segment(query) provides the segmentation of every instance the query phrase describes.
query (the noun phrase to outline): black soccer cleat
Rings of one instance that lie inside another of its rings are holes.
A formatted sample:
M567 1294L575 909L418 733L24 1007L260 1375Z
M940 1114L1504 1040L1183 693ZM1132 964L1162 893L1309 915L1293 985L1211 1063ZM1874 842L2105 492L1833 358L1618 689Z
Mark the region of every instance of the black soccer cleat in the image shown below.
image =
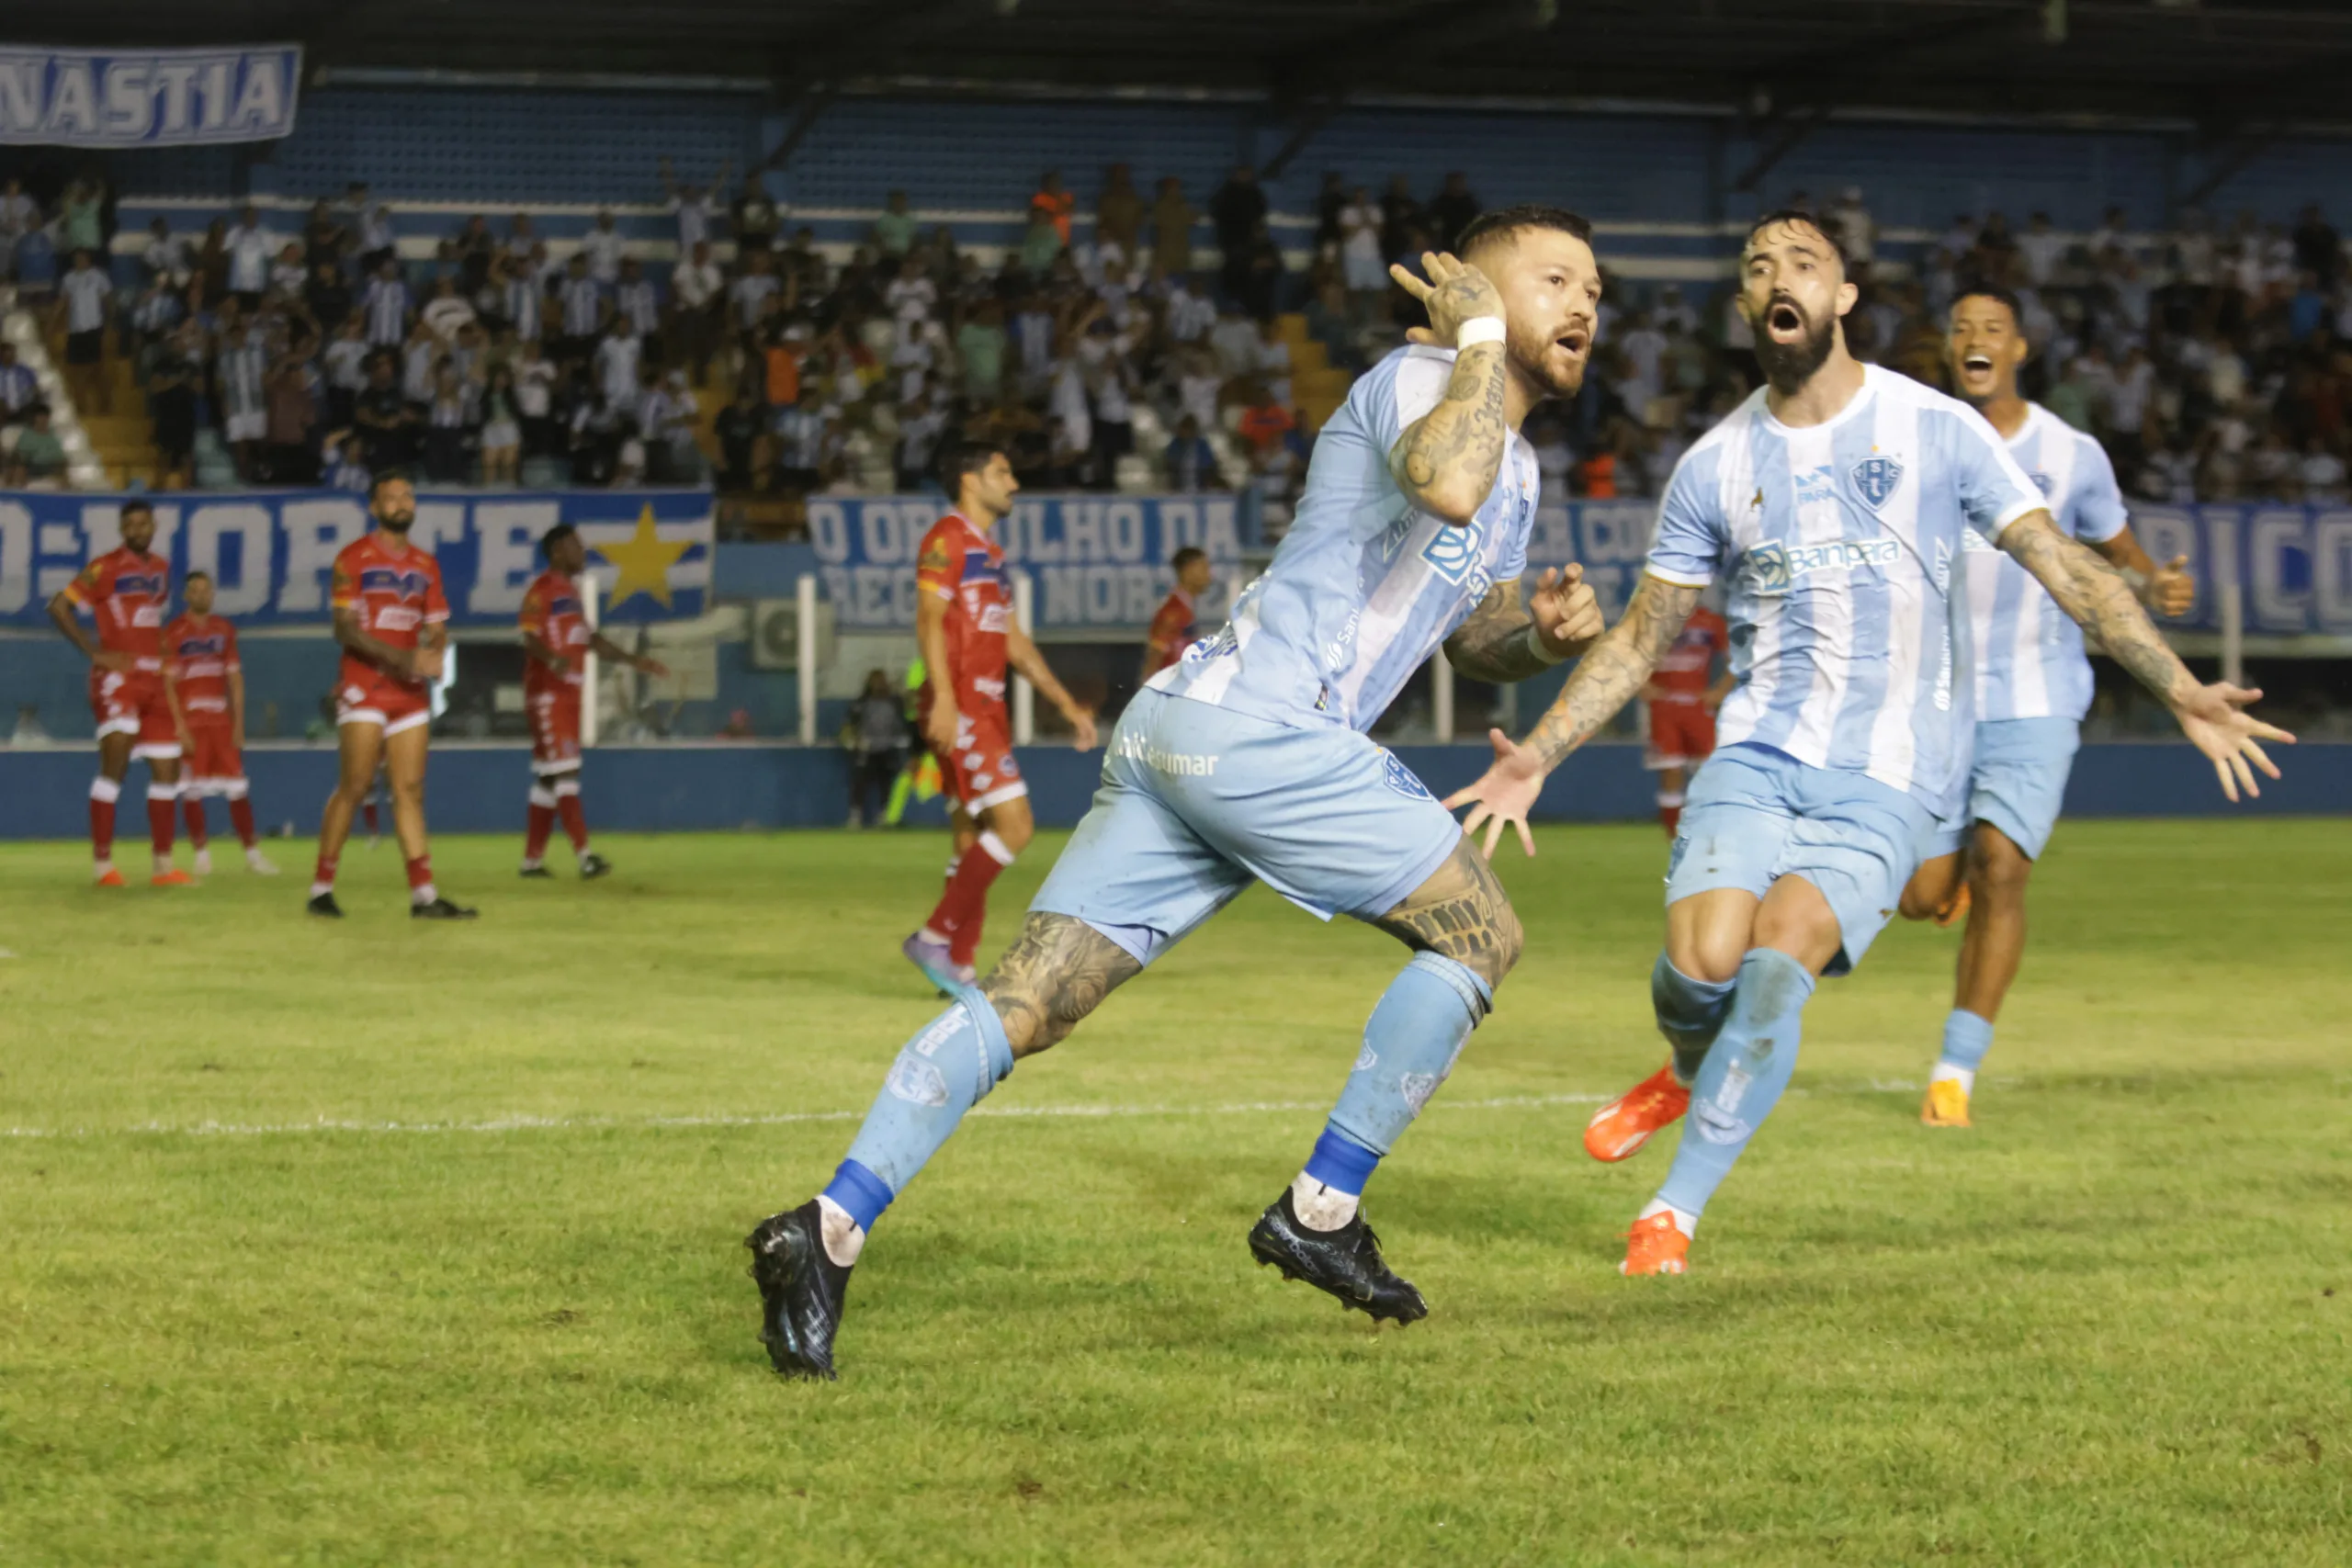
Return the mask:
M478 909L457 905L446 897L437 896L428 903L412 903L410 912L413 919L442 920L470 919L478 918Z
M813 1198L797 1209L773 1215L760 1224L745 1241L753 1255L751 1271L762 1295L762 1337L775 1371L786 1377L836 1380L831 1347L841 1323L851 1269L834 1265L824 1250L820 1206Z
M1277 1268L1285 1280L1302 1280L1337 1298L1344 1307L1363 1311L1372 1318L1407 1324L1424 1318L1429 1309L1417 1289L1386 1267L1374 1234L1360 1213L1337 1230L1318 1231L1308 1227L1297 1217L1288 1188L1276 1201L1265 1210L1249 1235L1250 1248L1259 1263Z
M594 879L608 874L613 869L611 863L599 854L590 852L581 855L579 865L582 880Z
M305 911L311 916L339 919L345 916L331 890L318 894L308 899Z
M526 879L552 879L553 873L542 863L535 863L519 867L518 876Z

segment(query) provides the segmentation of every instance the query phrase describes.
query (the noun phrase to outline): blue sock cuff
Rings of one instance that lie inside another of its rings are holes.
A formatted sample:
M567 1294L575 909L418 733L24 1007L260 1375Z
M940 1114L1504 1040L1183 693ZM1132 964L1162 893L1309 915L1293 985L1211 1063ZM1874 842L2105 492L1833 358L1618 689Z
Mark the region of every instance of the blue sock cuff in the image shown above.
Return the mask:
M1737 985L1736 978L1717 983L1696 979L1680 971L1662 950L1654 965L1652 979L1654 998L1672 998L1675 1001L1692 1003L1702 1009L1727 998Z
M844 1159L822 1194L844 1209L862 1229L869 1231L894 1200L893 1190L867 1167L854 1159Z
M1798 960L1776 949L1758 947L1748 951L1742 963L1742 981L1747 978L1747 972L1752 965L1773 972L1770 977L1780 983L1798 988L1792 1005L1801 1006L1817 988L1817 977Z
M1973 1071L1980 1066L1993 1041L1995 1026L1990 1021L1965 1010L1955 1009L1948 1015L1939 1058L1942 1062Z
M1474 1027L1491 1010L1493 994L1491 987L1478 973L1456 960L1432 952L1424 951L1416 953L1408 963L1408 968L1420 970L1442 979L1459 994L1470 1012Z
M1327 1123L1305 1168L1305 1174L1332 1189L1353 1195L1360 1195L1383 1156L1333 1123Z
M964 1008L980 1036L990 1073L989 1081L980 1087L975 1100L982 1097L1013 1070L1015 1061L1001 1019L985 995L975 987L960 986L954 992L955 998Z

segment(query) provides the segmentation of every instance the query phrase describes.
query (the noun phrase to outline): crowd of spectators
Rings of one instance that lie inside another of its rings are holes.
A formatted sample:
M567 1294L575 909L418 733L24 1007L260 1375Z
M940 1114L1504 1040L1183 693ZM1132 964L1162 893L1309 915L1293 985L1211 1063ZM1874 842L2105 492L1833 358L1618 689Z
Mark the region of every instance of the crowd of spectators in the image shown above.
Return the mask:
M281 234L251 205L193 239L158 220L136 252L140 284L116 291L106 263L111 211L96 182L76 182L47 213L13 180L0 193L0 242L22 297L50 307L76 405L107 412L107 331L131 359L154 426L159 482L363 485L382 466L413 467L433 482L625 484L713 479L735 493L869 492L922 484L942 443L957 431L1002 442L1030 485L1187 491L1254 485L1277 506L1296 490L1309 449L1281 312L1303 310L1308 336L1342 372L1366 366L1420 318L1386 268L1451 243L1480 204L1459 173L1423 197L1400 175L1379 188L1325 175L1303 269L1283 255L1256 171L1238 166L1200 208L1172 175L1146 190L1118 164L1084 200L1050 169L1028 197L1021 236L990 263L893 191L859 244L837 261L751 176L684 183L664 161L661 188L675 227L675 261L643 262L606 210L578 242L550 246L527 213L468 219L424 257L402 259L390 209L356 184ZM1792 196L1840 236L1863 297L1847 323L1857 354L1937 380L1940 324L1954 296L1980 279L2016 293L2033 344L2027 390L2106 443L2128 490L2146 499L2343 499L2352 388L2352 287L2339 238L2312 208L2291 228L2193 214L2161 238L2132 232L2117 211L2091 236L2059 236L2045 214L1961 216L1908 267L1889 266L1860 190L1826 202ZM1529 423L1550 495L1654 495L1688 444L1755 386L1752 341L1727 287L1611 281L1593 372L1583 396ZM28 375L0 344L0 413L24 427L6 471L18 480L62 463Z

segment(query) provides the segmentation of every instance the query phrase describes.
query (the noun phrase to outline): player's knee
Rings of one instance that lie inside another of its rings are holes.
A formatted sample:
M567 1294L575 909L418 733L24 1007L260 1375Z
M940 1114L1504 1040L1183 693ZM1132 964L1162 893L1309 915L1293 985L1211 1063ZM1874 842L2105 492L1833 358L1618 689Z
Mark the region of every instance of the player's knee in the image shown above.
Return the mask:
M2021 901L2032 869L2032 862L2005 835L1983 834L1975 844L1969 869L1973 896L1993 903L2006 904Z

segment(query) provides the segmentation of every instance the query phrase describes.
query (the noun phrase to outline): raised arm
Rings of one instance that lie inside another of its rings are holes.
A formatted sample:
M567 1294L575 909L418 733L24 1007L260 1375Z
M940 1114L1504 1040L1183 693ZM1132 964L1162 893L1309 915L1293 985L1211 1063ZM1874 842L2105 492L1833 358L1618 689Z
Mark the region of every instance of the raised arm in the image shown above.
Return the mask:
M1689 618L1702 591L1645 573L1623 618L1587 650L1557 698L1523 741L1513 743L1499 728L1489 733L1496 759L1483 778L1446 799L1446 807L1474 806L1463 825L1466 835L1486 825L1485 853L1490 858L1506 822L1516 830L1528 854L1534 852L1527 820L1547 774L1603 726L1641 690Z
M1504 307L1498 289L1476 268L1441 253L1423 255L1428 283L1398 265L1391 268L1392 276L1428 308L1430 342L1458 345L1453 371L1443 399L1425 415L1404 428L1390 453L1389 468L1402 492L1419 509L1458 526L1471 522L1495 483L1510 435L1504 416L1507 374L1503 328ZM1469 344L1461 343L1464 324L1479 323Z
M1570 564L1564 572L1546 569L1533 595L1527 595L1518 579L1497 584L1444 644L1447 660L1456 671L1478 681L1498 683L1523 681L1586 650L1602 634L1603 621L1591 588L1583 582L1580 565Z
M2260 698L2262 693L2221 683L2200 684L2167 646L2120 572L2089 547L2059 533L2047 511L2036 511L2016 520L2001 532L1998 546L2034 576L2065 612L2171 711L2186 735L2211 760L2225 796L2235 802L2242 787L2248 795L2259 795L2255 769L2275 779L2280 775L2258 742L2265 739L2292 744L2293 736L2241 711Z

